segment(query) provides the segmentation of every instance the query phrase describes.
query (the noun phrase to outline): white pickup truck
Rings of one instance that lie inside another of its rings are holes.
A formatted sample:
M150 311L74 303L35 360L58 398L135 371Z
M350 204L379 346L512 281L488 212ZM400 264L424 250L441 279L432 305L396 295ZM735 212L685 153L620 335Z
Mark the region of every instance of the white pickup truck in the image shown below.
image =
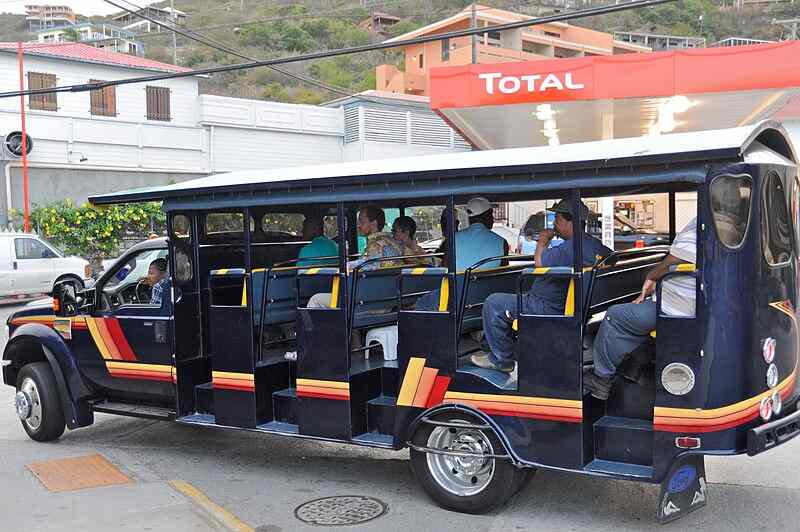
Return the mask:
M66 256L51 244L35 234L16 232L0 232L0 297L16 295L30 295L44 293L51 294L55 282L66 281L72 283L78 291L84 287L84 280L90 276L89 262L79 257Z

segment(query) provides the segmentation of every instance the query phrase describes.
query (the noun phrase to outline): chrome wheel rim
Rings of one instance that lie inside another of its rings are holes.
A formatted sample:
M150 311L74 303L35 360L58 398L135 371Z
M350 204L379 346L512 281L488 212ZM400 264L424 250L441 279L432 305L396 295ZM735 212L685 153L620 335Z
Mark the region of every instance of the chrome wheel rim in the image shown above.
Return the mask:
M430 448L460 453L469 453L477 456L458 456L428 453L427 458L428 468L433 478L440 487L449 492L458 496L471 496L479 493L487 487L493 478L495 470L495 459L480 455L494 455L494 449L486 434L479 430L468 428L442 427L438 426L433 429L426 444Z
M23 381L20 387L17 398L17 411L23 421L31 430L36 431L40 428L42 421L42 411L41 398L36 383L30 378L26 377ZM27 412L21 412L20 407L25 405L20 405L20 393L25 395L28 403L26 408ZM21 414L28 414L23 419Z

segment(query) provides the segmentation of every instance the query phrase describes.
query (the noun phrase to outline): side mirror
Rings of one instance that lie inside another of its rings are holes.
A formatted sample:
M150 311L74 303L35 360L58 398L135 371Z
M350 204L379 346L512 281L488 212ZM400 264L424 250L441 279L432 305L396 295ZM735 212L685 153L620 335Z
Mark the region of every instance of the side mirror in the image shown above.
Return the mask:
M53 309L55 314L62 317L78 315L78 304L74 286L71 282L60 282L55 285L53 292Z

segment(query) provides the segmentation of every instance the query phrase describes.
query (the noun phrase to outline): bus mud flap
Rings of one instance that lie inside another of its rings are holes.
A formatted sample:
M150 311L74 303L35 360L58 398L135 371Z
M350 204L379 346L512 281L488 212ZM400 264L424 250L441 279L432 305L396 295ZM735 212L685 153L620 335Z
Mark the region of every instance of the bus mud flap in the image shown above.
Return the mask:
M704 455L686 455L677 459L662 482L658 502L658 521L663 524L680 518L689 513L706 505L708 496L704 462Z

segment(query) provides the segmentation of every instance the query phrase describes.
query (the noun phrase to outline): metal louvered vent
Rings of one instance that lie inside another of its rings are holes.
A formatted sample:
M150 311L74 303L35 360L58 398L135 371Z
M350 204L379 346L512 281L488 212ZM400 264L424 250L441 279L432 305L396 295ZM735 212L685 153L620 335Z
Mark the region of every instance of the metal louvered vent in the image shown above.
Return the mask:
M359 112L357 106L346 106L344 110L345 135L344 142L347 143L357 142L359 139Z
M402 111L387 109L366 107L364 110L365 115L364 134L365 140L370 141L396 143L407 143L407 128L406 130L407 117L406 113Z
M442 119L435 115L431 114L413 113L411 116L411 143L417 145L444 147L451 147L451 129Z

